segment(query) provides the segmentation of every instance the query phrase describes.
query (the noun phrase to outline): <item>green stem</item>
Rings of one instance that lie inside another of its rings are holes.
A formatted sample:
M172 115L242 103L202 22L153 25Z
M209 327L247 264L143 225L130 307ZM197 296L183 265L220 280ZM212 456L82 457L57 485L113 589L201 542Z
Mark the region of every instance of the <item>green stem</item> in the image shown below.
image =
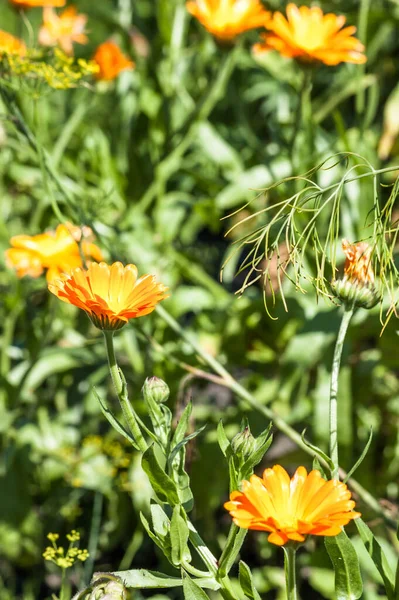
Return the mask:
M122 409L125 418L130 431L134 438L139 450L143 453L147 450L148 446L139 426L137 416L129 400L126 387L126 383L117 364L113 341L113 331L107 330L103 330L110 372L114 387Z
M297 594L296 577L296 549L292 544L288 544L283 547L285 559L285 574L286 580L287 600L297 600L298 596Z
M344 312L338 334L334 351L331 376L330 391L329 421L330 425L330 457L334 466L332 473L333 479L339 479L339 466L338 443L338 386L339 376L343 347L348 327L354 312L354 307L352 304L350 307L346 306Z
M67 583L66 578L66 570L64 567L62 570L61 583L60 596L60 600L68 600L67 588L66 583Z
M190 334L183 330L179 324L162 306L158 305L156 311L167 324L183 339L187 342L198 356L216 373L222 378L223 384L230 389L249 404L253 409L262 414L273 422L277 429L286 435L306 453L313 457L315 452L303 443L301 436L289 425L273 411L266 406L261 405L253 395L234 379L218 361L201 347ZM388 525L396 530L397 524L383 509L376 499L359 483L354 479L350 477L348 483L362 499L377 515L381 516ZM319 457L320 462L323 466L328 468L328 464ZM345 471L341 470L341 475L345 478Z
M103 504L103 495L99 490L94 493L93 509L90 532L89 543L88 545L89 557L85 564L84 573L84 584L88 585L92 576L94 564L96 556L99 538L101 523Z
M365 46L367 38L368 15L370 7L370 0L361 0L359 13L358 28L358 38ZM357 114L360 115L364 112L365 106L365 90L363 87L359 86L355 104ZM365 65L358 65L357 73L358 75L358 82L363 78L365 73L366 69Z

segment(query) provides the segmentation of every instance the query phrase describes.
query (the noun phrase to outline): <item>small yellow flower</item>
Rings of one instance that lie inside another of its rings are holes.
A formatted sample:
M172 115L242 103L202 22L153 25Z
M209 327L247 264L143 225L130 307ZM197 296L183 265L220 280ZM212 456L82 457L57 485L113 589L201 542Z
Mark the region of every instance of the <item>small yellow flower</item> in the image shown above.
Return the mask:
M360 517L360 513L354 512L355 503L351 498L351 493L345 484L337 480L325 481L318 470L313 470L308 474L304 467L299 467L291 479L283 467L278 465L264 471L263 478L253 475L249 481L242 481L242 491L233 491L230 496L230 501L224 505L231 515L235 524L241 528L269 532L268 541L281 547L289 541L303 542L307 535L336 536L341 532L341 527L353 519Z
M80 268L74 269L71 273L49 284L49 290L61 300L67 303L75 305L85 311L96 327L105 330L113 330L120 329L131 319L143 316L151 313L159 302L167 297L166 293L167 289L163 284L157 282L153 275L145 275L139 278L136 266L131 264L124 266L119 261L110 266L103 262L100 264L91 263L86 271Z
M68 6L59 16L50 6L43 9L43 24L39 32L39 44L46 46L54 46L58 45L66 54L73 55L73 43L85 44L89 41L85 31L87 19L86 14L78 14L75 6Z
M352 35L356 32L355 26L343 27L347 18L330 13L324 15L321 8L303 6L299 7L291 3L286 7L287 19L281 12L276 12L265 26L271 33L262 34L263 42L255 45L254 50L255 54L275 49L283 56L306 62L321 62L327 65L336 65L342 62L346 62L360 64L365 63L367 59L363 53L364 47L360 41Z
M265 10L260 0L189 0L186 4L186 8L193 16L197 18L204 27L219 40L223 42L228 42L232 41L240 34L248 30L260 27L265 26L270 17L270 13Z

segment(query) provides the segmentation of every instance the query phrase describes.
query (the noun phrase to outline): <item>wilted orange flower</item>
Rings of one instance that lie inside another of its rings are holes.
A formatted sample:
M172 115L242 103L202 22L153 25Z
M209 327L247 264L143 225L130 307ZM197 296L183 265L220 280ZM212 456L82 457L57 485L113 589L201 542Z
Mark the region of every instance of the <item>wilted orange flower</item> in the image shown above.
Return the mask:
M347 62L360 64L366 62L366 57L362 54L365 46L353 35L357 29L353 26L342 28L347 18L330 13L325 15L319 7L298 7L292 3L287 6L287 18L280 12L274 13L273 18L266 24L266 28L274 33L262 34L263 43L256 44L253 49L256 54L274 49L284 56L308 62L320 61L328 65L336 65L342 62Z
M138 279L137 266L130 264L124 266L119 262L114 263L110 266L102 261L101 263L91 263L86 271L80 268L74 270L68 275L63 276L49 285L49 290L64 302L72 304L85 311L96 327L105 330L114 330L119 329L125 325L129 319L140 317L151 313L159 302L167 297L165 293L168 289L162 284L157 282L153 275L144 275Z
M66 4L66 0L10 0L11 4L20 7L24 8L39 7L62 7Z
M112 41L108 41L99 45L94 55L93 60L99 65L99 70L96 74L96 79L108 81L115 79L121 71L134 68L135 64L123 53L117 44Z
M24 55L26 51L26 47L23 41L15 37L7 32L0 30L0 55L4 53Z
M308 474L304 467L299 467L291 479L283 467L277 465L264 471L263 478L253 475L249 481L242 481L242 492L236 491L231 493L229 502L224 505L231 515L235 524L242 528L269 532L268 541L281 547L290 540L303 542L308 534L323 536L337 536L341 531L341 527L361 514L352 510L356 504L351 499L351 493L345 484L337 480L324 480L319 471L313 470Z
M371 256L372 248L365 242L361 242L350 244L345 238L342 242L342 248L346 256L346 259L344 267L344 279L364 285L374 285L374 274L371 262Z
M68 6L59 16L50 6L43 9L43 24L39 32L39 44L46 46L53 46L58 45L66 54L73 55L73 43L87 44L88 39L85 30L87 19L86 14L78 14L75 6Z
M20 235L12 237L10 241L12 248L6 250L6 261L8 266L16 269L18 277L28 275L32 277L38 277L46 270L46 278L50 282L77 267L82 266L81 251L86 259L92 258L98 261L103 259L101 250L90 241L91 232L90 228L84 228L83 233L87 239L82 241L80 248L78 244L82 236L82 230L78 227L67 224L58 226L56 230L34 236Z
M238 35L245 31L259 27L264 26L270 18L270 12L266 11L259 0L190 0L186 2L186 7L189 12L198 19L205 28L218 39L222 41L231 41Z

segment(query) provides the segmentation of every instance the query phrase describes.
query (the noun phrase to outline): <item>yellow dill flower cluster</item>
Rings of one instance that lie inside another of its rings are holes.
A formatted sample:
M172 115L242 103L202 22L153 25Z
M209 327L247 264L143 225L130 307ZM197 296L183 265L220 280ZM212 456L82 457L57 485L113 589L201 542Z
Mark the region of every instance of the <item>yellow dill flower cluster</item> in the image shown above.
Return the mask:
M80 535L76 530L72 530L66 537L70 543L68 548L64 550L64 547L56 545L60 535L55 533L50 533L46 536L53 545L47 547L43 553L44 559L55 564L62 569L67 569L73 566L76 560L83 562L89 557L89 553L87 549L80 549L76 546L74 544L80 540Z
M2 56L2 66L10 75L14 75L43 82L54 89L68 89L76 87L83 82L84 78L89 77L98 72L99 66L93 61L89 61L68 56L64 52L57 48L47 51L29 49L26 54L22 56L17 54L7 53Z

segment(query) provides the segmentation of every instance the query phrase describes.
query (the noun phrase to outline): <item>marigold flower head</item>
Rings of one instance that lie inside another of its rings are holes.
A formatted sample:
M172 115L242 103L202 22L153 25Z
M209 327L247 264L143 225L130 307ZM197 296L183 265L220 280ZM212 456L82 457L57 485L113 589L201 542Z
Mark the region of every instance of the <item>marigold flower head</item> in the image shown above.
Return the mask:
M40 44L46 46L53 46L58 45L67 55L73 55L73 43L87 44L88 40L85 30L87 19L87 15L83 14L78 14L75 6L69 6L59 15L54 11L52 7L46 6L43 11L43 24L40 29L38 39Z
M252 474L250 481L242 481L242 492L236 491L231 493L229 502L224 505L231 515L235 524L242 528L269 532L268 541L279 546L286 544L290 540L303 543L307 535L336 536L341 532L341 527L361 515L353 510L355 504L346 485L338 480L324 480L319 471L313 470L308 474L304 467L299 467L291 479L283 467L277 465L264 471L262 478Z
M92 258L98 261L104 259L101 250L91 240L91 228L83 228L84 237L80 249L78 244L82 236L82 230L78 227L68 224L58 226L56 230L33 236L19 235L11 238L10 243L12 247L6 250L6 261L8 266L16 269L18 277L22 277L28 275L32 277L38 277L46 270L46 277L49 282L59 277L63 273L68 273L73 269L82 265L82 254L88 260Z
M291 3L286 7L287 19L281 12L276 12L266 25L266 29L273 33L262 34L263 42L254 46L254 53L260 53L274 49L284 56L308 62L319 61L327 65L336 65L342 62L361 64L367 60L363 53L364 47L362 43L352 35L357 31L353 25L342 29L346 20L345 16L329 13L324 15L320 7L299 7Z
M365 242L360 242L352 244L347 240L345 238L342 242L342 248L346 256L344 268L344 277L350 281L359 283L363 285L374 285L374 274L371 262L371 256L372 248Z
M26 47L23 41L7 32L0 30L0 56L4 54L16 54L21 56L25 55L26 51Z
M109 81L115 79L119 74L121 72L128 69L134 69L135 63L128 58L121 50L117 44L112 41L108 41L99 45L94 55L93 60L99 65L99 70L96 74L96 78L99 80Z
M96 327L103 330L117 330L124 326L130 319L140 317L151 313L159 302L167 297L166 293L167 289L163 284L157 282L153 275L145 275L139 278L136 265L130 264L125 266L118 262L114 263L110 266L104 262L98 263L91 263L86 271L80 268L75 269L68 275L63 276L49 285L49 290L64 302L72 304L85 311Z
M38 7L62 7L66 5L66 0L10 0L11 4L15 5L17 7L27 8Z
M198 19L203 26L220 41L228 42L234 40L235 37L244 32L259 27L264 26L270 18L270 12L266 11L259 0L190 0L186 2L186 7L189 12Z

